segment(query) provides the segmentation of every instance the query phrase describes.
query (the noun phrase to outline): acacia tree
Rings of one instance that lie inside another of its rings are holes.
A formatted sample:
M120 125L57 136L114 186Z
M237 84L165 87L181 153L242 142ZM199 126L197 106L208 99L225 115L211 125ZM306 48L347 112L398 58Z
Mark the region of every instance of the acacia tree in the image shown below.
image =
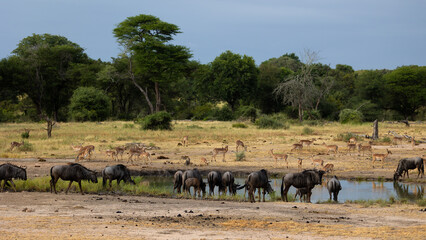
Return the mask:
M314 79L312 73L313 68L313 64L318 60L318 54L315 52L309 50L305 50L305 60L299 71L289 76L281 83L274 89L273 93L281 98L284 104L290 104L293 106L298 108L298 114L300 123L303 121L303 111L307 109L310 106L312 106L315 99L313 96L317 96L318 92L314 83Z
M25 38L19 43L17 48L12 52L16 54L11 57L15 63L19 65L16 73L10 76L10 80L17 89L28 95L34 104L41 119L47 121L47 134L50 139L52 129L58 118L58 114L63 107L67 106L70 97L77 84L69 79L67 73L73 63L80 63L87 62L88 58L83 49L78 45L61 36L46 34L40 35L35 34Z
M168 42L172 40L174 35L180 33L179 29L176 25L164 22L155 16L142 14L134 17L129 17L118 25L113 31L114 35L118 40L119 44L124 47L124 54L128 57L129 75L131 80L134 85L143 95L149 107L151 113L158 112L162 106L160 85L166 86L168 82L176 79L185 67L191 55L186 47L169 44ZM155 95L155 109L151 99L151 95Z

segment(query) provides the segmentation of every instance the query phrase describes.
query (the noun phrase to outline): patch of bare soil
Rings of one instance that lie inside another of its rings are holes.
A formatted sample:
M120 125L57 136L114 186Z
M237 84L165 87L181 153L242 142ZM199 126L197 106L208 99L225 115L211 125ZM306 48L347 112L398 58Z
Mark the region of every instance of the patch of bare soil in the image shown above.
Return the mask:
M0 196L0 239L152 239L285 239L370 239L374 238L385 239L423 239L426 228L426 214L421 207L410 205L393 205L389 207L371 207L365 208L355 204L316 204L276 202L256 203L163 198L132 196L62 194L57 194L30 192L2 192Z

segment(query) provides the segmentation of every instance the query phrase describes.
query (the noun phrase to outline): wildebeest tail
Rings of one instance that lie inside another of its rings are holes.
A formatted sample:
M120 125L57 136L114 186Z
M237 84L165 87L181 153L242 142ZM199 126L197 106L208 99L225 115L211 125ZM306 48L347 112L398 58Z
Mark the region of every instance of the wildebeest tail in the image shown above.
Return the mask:
M106 184L105 171L104 173L105 169L103 169L102 172L102 185L104 188Z
M239 187L238 185L236 189L239 190L244 188L248 185L246 184L240 186Z
M283 194L284 196L284 180L285 174L282 178L282 183L280 189L280 191L282 199L284 199Z

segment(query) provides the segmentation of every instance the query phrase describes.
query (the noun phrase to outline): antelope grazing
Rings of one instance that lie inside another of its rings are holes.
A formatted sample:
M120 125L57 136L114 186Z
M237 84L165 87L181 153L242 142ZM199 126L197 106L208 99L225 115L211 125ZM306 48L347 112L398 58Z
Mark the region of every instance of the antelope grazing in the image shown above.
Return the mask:
M391 152L387 149L386 148L387 153L385 154L372 154L372 164L374 169L374 162L377 160L381 160L382 162L382 167L383 169L384 162L388 155L393 153Z
M183 146L186 147L188 146L188 136L184 136L182 142Z
M123 157L123 154L125 150L125 147L119 147L121 146L117 147L114 148L116 153L117 161L118 159L118 155L120 155L122 161Z
M83 144L78 144L80 145L71 145L71 148L75 151L77 152L80 151L83 146L81 145Z
M115 150L106 150L105 153L107 156L107 157L111 157L113 161L114 160L117 160L118 162L118 160Z
M270 152L273 157L275 160L275 164L277 164L277 160L279 159L283 159L286 163L287 169L288 167L288 160L287 162L288 155L286 154L275 154L273 153L273 149L271 149Z
M357 139L355 137L351 137L349 140L349 144L350 143L356 144L357 143Z
M313 142L315 140L301 140L300 139L299 144L305 145L309 147Z
M398 142L401 143L403 139L403 137L395 136L393 138L393 143L396 145L398 145Z
M348 150L348 152L353 151L351 150L355 151L357 146L356 143L352 143L348 142L347 144Z
M216 162L216 155L220 153L223 153L223 162L225 162L225 154L226 154L228 150L228 146L224 147L226 148L214 148L213 151L213 158Z
M78 162L82 159L85 159L88 155L88 157L90 161L91 156L94 151L95 147L93 145L90 145L82 147L77 155L76 160L76 162Z
M370 151L371 153L372 149L371 145L363 146L362 146L361 142L359 145L358 143L358 152L362 151L363 152L362 156L364 156L364 152L366 151Z
M15 147L18 148L24 144L24 141L21 142L21 143L13 141L12 143L11 141L10 147L11 145L10 150L11 152Z
M314 159L313 157L315 156L312 156L312 163L311 164L315 166L313 167L319 166L323 167L324 161L320 159Z
M141 155L144 160L144 162L146 165L149 164L151 165L152 163L151 154L147 152L146 153L145 151L141 153Z
M241 140L237 140L236 143L236 150L238 153L239 147L241 147L245 150L243 151L247 151L247 146L245 146L243 142Z
M328 155L330 152L331 151L335 153L337 153L338 149L338 146L336 145L326 145L324 141L322 145L325 145L328 151L327 152Z
M298 158L298 169L301 169L302 168L302 164L303 160L300 158Z
M130 160L133 164L133 156L136 156L139 161L140 156L146 151L143 149L141 149L137 147L132 147L134 148L130 148L128 155L129 153L130 155L128 159L128 163Z
M208 162L206 158L205 157L201 157L201 164L208 165Z
M292 145L292 147L291 151L296 150L302 150L303 148L303 144L300 144L296 143Z
M325 171L328 172L332 172L334 169L334 164L328 163L323 167L324 172Z

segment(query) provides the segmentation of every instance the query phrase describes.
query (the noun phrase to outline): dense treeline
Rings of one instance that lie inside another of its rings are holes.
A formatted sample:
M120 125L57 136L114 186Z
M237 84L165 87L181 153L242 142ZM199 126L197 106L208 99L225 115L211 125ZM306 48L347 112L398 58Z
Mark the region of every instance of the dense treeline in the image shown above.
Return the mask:
M226 51L207 64L191 61L192 54L187 47L170 43L175 35L180 33L179 27L149 15L139 15L125 19L112 31L124 51L109 62L90 59L80 46L61 36L46 34L34 34L21 40L10 56L0 61L0 121L34 121L45 120L51 128L56 121L99 121L107 119L136 119L156 112L167 111L176 119L206 119L229 120L243 117L253 119L260 114L284 113L288 118L338 120L342 110L349 109L359 114L365 122L376 119L399 120L425 120L426 66L402 66L392 70L366 70L354 71L351 66L340 64L333 68L319 62L316 52L306 51L304 56L297 56L293 53L287 53L277 58L272 58L257 66L252 57Z

